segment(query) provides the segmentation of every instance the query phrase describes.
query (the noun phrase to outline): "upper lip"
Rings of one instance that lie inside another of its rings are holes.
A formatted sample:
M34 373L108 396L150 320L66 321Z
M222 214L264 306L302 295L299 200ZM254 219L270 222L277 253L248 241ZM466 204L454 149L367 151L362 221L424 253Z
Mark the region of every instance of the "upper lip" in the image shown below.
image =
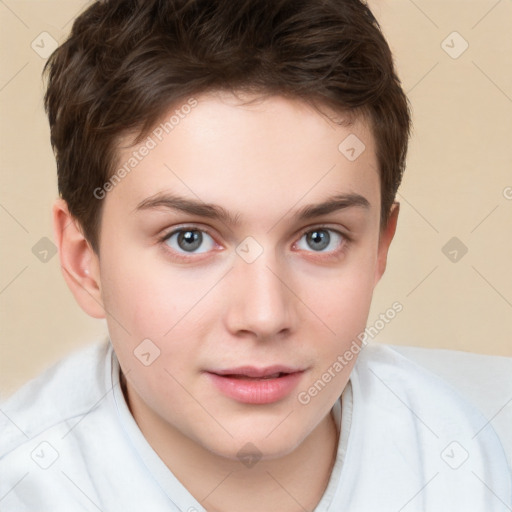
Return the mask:
M215 370L210 370L209 373L213 373L221 376L234 375L245 376L251 378L260 378L281 373L289 374L303 371L303 369L280 365L274 365L270 366L257 368L253 366L242 366L234 368Z

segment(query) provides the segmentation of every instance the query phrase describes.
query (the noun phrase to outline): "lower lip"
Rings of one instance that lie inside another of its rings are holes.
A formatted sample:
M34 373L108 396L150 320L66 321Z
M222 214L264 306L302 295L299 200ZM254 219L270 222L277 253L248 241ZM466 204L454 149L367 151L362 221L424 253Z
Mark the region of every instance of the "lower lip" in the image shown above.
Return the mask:
M245 379L222 376L207 372L214 385L225 395L233 399L243 403L254 404L267 404L276 402L283 399L290 394L297 385L302 376L303 372L297 372L285 375L278 378L268 379Z

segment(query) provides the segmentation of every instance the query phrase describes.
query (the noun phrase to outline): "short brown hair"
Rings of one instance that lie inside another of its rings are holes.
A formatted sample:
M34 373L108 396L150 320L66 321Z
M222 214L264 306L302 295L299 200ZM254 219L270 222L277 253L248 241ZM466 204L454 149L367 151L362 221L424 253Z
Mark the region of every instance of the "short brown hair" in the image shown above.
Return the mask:
M385 226L404 170L410 127L409 105L394 68L391 52L378 24L367 5L359 0L104 0L93 3L75 20L69 37L50 57L45 67L49 77L44 106L49 118L52 146L56 155L59 191L93 248L97 251L102 202L93 193L113 175L116 163L116 145L121 135L137 132L134 143L140 142L159 118L172 106L190 96L214 90L247 90L270 94L282 94L312 102L318 101L344 113L363 113L369 120L376 142L381 188L381 227Z

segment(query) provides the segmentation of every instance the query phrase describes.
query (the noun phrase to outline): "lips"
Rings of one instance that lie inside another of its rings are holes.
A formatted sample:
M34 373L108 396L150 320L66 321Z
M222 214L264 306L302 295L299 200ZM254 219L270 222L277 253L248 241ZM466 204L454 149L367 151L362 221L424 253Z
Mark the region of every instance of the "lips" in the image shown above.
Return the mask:
M210 380L223 395L242 403L253 404L270 404L286 398L297 386L305 370L301 368L295 368L279 365L260 368L250 366L208 371L206 373Z
M222 376L229 376L235 378L258 379L273 378L277 378L281 376L302 371L302 369L298 369L277 365L263 368L258 368L250 366L237 367L237 368L221 370L214 370L209 372Z
M233 374L223 375L223 376L240 379L253 380L257 379L260 380L265 380L278 378L289 374L287 373L283 373L279 372L271 375L268 375L260 377L253 377L242 374Z

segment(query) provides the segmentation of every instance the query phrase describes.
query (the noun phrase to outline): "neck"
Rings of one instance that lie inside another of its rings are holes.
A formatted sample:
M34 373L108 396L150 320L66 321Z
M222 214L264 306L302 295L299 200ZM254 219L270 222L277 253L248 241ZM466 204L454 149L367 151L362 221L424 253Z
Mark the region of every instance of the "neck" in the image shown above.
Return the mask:
M338 438L336 427L332 414L328 414L303 442L292 452L283 457L270 460L261 460L251 467L245 467L237 461L222 457L204 448L168 424L148 415L148 410L142 411L143 405L130 388L123 387L131 412L148 442L176 477L208 512L223 512L235 510L239 512L268 512L268 510L280 510L280 512L296 512L314 509L320 500L327 486L336 457Z

